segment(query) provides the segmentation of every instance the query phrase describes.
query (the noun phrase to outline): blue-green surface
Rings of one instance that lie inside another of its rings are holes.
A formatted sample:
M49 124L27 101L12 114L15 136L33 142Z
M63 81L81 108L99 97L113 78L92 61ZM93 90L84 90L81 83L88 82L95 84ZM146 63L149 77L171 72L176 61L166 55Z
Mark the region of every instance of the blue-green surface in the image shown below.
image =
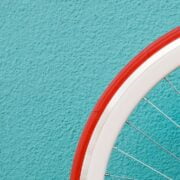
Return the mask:
M165 33L178 25L180 20L180 5L179 0L149 0L145 1L129 0L106 0L108 1L66 0L53 1L47 0L38 0L34 1L26 0L18 0L14 1L6 0L1 0L0 5L0 180L44 180L57 179L64 180L68 179L74 151L80 134L88 116L98 98L107 85L125 64L144 47L161 35Z

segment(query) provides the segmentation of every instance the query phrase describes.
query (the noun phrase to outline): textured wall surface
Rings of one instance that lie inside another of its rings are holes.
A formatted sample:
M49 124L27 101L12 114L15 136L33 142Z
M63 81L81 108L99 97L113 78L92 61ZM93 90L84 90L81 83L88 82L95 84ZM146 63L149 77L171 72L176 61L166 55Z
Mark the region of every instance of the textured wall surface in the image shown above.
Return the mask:
M19 0L14 1L6 0L1 0L0 5L0 179L3 180L44 180L57 179L64 180L68 179L71 164L77 141L88 116L95 103L102 92L112 79L129 60L147 45L161 35L175 27L179 24L180 16L180 4L178 0L148 0L144 1L136 0L123 0L91 1L83 0L79 1L67 0L52 1L48 0L41 1Z

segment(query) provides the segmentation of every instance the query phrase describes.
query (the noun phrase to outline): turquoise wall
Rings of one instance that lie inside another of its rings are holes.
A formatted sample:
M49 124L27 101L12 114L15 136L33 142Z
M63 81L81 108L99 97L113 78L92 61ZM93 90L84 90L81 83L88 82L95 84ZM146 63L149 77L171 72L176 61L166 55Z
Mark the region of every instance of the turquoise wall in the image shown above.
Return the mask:
M0 1L0 179L3 180L40 180L59 179L64 180L68 179L71 164L77 141L88 116L101 93L112 79L127 62L143 48L158 37L175 27L179 25L180 15L180 4L178 0L149 0L143 1L131 0L83 1L64 0L60 1L40 0L35 1L25 0L17 0L15 1L5 0Z

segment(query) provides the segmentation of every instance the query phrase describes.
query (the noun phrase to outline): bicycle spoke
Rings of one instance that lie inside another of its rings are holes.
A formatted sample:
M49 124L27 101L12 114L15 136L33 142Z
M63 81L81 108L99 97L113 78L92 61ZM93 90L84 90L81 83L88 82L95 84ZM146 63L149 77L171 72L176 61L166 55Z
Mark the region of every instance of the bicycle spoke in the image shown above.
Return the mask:
M172 123L178 128L180 128L180 125L176 123L173 119L166 114L160 109L152 102L150 100L145 97L143 99L154 108L163 116Z
M136 179L125 176L114 175L107 173L106 172L105 176L110 177L114 179L125 180L138 180Z
M180 161L180 158L178 157L173 153L164 147L160 144L147 134L136 126L131 122L130 121L126 121L126 125L127 124L141 134L151 141L151 142L157 146L162 150L167 153L172 157L179 161Z
M128 153L124 151L119 148L118 149L115 145L115 147L113 147L116 151L120 153L133 160L148 168L148 169L153 171L154 172L165 178L169 180L172 180L172 178L161 172L153 167L138 159Z
M180 94L180 92L172 82L166 77L163 79L167 80L165 81L168 82L168 83L173 90L178 94Z

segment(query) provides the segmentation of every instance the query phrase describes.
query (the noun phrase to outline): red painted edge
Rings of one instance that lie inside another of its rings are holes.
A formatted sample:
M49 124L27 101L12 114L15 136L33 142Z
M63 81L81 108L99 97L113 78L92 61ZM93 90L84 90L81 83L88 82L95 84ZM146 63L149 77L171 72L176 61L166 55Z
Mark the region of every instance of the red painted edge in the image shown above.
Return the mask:
M80 176L83 162L87 148L88 145L94 130L99 119L105 108L109 102L116 92L120 87L135 70L151 56L156 52L165 46L179 37L180 37L180 26L178 26L178 27L169 32L158 39L152 43L147 47L143 50L128 63L122 71L117 75L104 92L98 101L90 115L90 116L85 126L82 134L80 138L74 158L71 173L70 180L80 180Z

